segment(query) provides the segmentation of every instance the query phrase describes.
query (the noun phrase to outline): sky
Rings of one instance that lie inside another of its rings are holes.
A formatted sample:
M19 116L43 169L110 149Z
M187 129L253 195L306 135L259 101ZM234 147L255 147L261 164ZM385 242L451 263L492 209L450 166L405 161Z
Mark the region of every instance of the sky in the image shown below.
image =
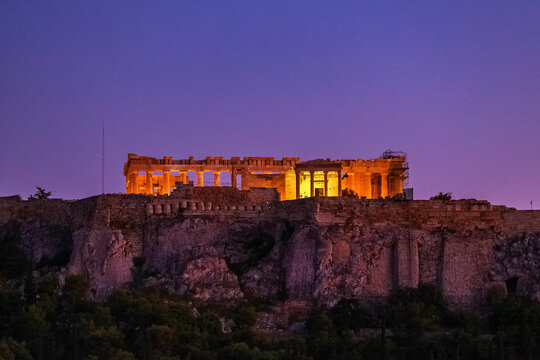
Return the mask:
M257 156L348 159L375 159L388 149L407 152L410 170L409 186L414 188L416 199L425 199L440 192L452 192L455 198L476 198L521 209L540 208L540 2L528 0L351 1L51 1L2 0L0 4L0 196L19 194L24 198L35 192L36 185L51 191L53 196L69 199L88 197L101 192L101 131L105 124L105 192L125 192L123 165L129 153L158 157Z

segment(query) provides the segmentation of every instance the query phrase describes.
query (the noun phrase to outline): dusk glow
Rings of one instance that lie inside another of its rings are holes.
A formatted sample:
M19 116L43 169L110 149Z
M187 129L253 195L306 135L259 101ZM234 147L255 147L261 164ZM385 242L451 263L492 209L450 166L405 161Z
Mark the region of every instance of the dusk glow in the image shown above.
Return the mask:
M35 185L52 192L52 197L81 198L101 193L101 130L105 122L105 192L126 193L123 167L129 153L157 157L189 158L249 156L298 157L302 159L375 159L388 149L407 152L410 171L409 186L414 188L415 199L424 199L441 192L452 192L456 198L474 198L523 209L540 208L540 1L486 1L258 2L209 2L58 1L52 2L0 1L0 196L19 194L24 198L35 192Z

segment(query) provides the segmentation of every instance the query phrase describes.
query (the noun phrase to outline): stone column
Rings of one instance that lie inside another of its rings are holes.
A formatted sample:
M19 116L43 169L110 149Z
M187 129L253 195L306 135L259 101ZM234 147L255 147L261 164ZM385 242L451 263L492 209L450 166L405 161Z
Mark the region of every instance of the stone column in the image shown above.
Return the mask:
M232 168L231 173L231 185L233 188L237 188L237 172L236 168Z
M310 171L310 195L311 197L315 196L314 179L314 171Z
M356 174L354 173L348 173L349 190L356 192Z
M328 171L324 171L324 196L327 197L328 195L328 182L327 175Z
M385 173L381 172L380 174L381 178L381 197L384 198L388 196L388 173Z
M197 187L201 187L204 186L203 181L203 179L204 171L198 171L196 172L197 176L197 181L196 185Z
M147 170L146 173L146 194L153 194L153 186L152 171Z
M371 199L372 197L372 188L371 183L372 185L371 175L370 173L366 173L365 178L365 185L366 189L365 190L366 197L367 199Z
M214 186L215 186L219 187L220 185L220 176L221 172L217 172L215 171L213 172L214 180Z
M250 188L250 172L246 170L242 170L240 173L241 179L241 190L249 190Z
M300 190L301 172L299 170L295 170L296 178L296 197L294 198L299 199L300 197Z
M392 175L388 174L387 177L387 186L388 192L387 190L388 195L387 196L391 197L394 195L393 192L394 183L394 178Z
M168 170L164 170L163 173L163 177L162 194L170 195L170 171Z
M131 172L130 175L130 193L134 193L137 194L138 192L137 180L138 178L138 172Z
M338 171L338 197L341 197L342 195L342 178L341 173L342 175L341 171Z
M187 173L185 172L179 172L180 180L183 184L186 184L187 182Z

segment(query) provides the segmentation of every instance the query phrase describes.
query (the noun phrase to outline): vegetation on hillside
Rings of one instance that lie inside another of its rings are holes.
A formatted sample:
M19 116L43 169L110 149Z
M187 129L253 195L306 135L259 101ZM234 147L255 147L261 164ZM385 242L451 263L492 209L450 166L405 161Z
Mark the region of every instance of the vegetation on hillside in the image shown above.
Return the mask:
M331 309L318 309L308 319L302 334L271 338L253 328L257 317L256 307L243 304L233 310L220 310L220 315L209 308L197 312L183 299L166 294L155 288L126 289L117 291L102 302L87 299L88 285L82 276L68 276L62 286L54 276L46 275L35 281L25 281L25 291L3 284L0 293L0 359L214 359L218 360L241 359L311 359L316 360L347 359L535 359L540 357L540 302L521 296L501 298L492 301L489 313L483 320L473 313L465 311L449 311L438 288L423 284L417 289L402 289L393 293L386 306L371 307L351 299L343 300ZM234 324L230 333L223 333L220 317L232 318Z
M28 199L30 200L39 199L43 200L44 199L49 199L52 193L50 191L46 191L46 190L40 187L36 187L37 191L32 195L30 195Z
M438 192L440 193L434 196L430 197L430 200L439 200L448 201L452 200L452 193L449 192L447 193Z
M231 360L246 359L277 360L300 359L323 360L338 359L429 360L440 359L501 360L540 359L540 302L528 297L489 293L489 307L479 315L469 311L453 311L449 309L439 289L431 285L422 284L416 289L408 288L394 291L384 306L370 306L354 299L343 299L333 307L316 309L307 320L302 333L273 338L257 330L255 326L259 311L267 309L267 304L252 301L237 305L219 304L196 310L186 300L154 288L133 287L118 290L101 302L88 299L89 287L83 276L69 276L61 283L54 275L38 274L24 258L11 238L4 236L0 240L0 359L85 359L147 360L154 359Z

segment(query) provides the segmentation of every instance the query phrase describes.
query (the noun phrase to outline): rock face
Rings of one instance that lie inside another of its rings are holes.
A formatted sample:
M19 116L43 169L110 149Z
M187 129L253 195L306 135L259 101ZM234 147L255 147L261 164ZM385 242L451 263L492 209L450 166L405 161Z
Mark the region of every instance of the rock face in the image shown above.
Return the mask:
M439 285L452 306L473 306L483 304L491 286L540 296L540 211L520 211L473 200L435 201L356 200L339 198L313 198L283 202L271 201L272 196L260 193L255 198L237 196L239 203L227 204L227 197L212 198L207 193L204 198L158 197L139 195L104 195L75 201L47 200L23 201L11 198L0 202L0 235L16 237L22 250L39 266L50 266L62 274L81 273L88 277L94 295L99 298L134 280L159 285L200 302L232 302L248 297L262 299L280 306L289 302L302 309L308 304L333 305L343 298L355 298L379 304L394 288L416 286L421 282Z
M527 292L540 299L540 235L529 233L523 233L514 236L509 239L501 238L499 242L495 245L494 257L489 274L490 279L510 287L515 287L510 291L521 292Z

